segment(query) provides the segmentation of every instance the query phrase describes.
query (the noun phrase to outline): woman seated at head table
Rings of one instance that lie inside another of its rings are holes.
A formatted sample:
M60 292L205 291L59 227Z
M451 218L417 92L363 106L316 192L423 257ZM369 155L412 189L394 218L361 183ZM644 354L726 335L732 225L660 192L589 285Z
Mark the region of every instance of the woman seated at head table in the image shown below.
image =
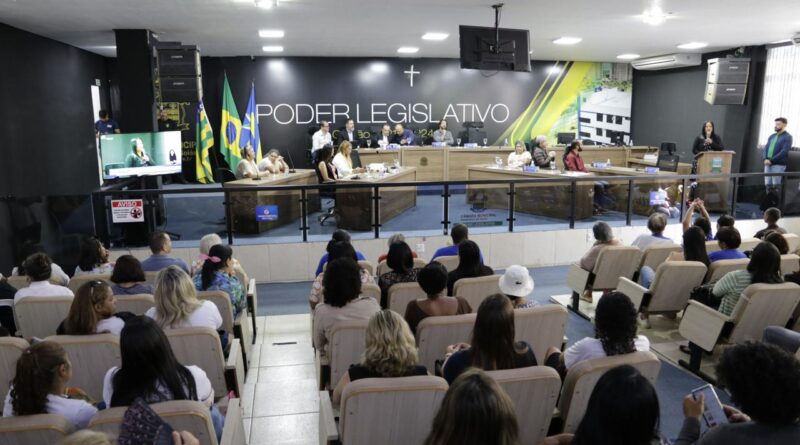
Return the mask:
M332 162L341 177L345 177L355 173L360 173L364 171L364 168L359 167L354 169L353 162L351 158L352 146L350 142L344 141L339 146L338 153L333 158Z
M257 166L259 171L275 174L286 172L290 169L282 156L277 149L271 149L263 160Z
M531 154L527 151L526 151L524 143L521 141L517 141L515 145L515 151L509 154L507 161L508 166L511 168L521 168L531 164L532 160Z
M248 144L243 150L244 157L238 164L235 174L237 179L243 179L245 178L256 179L269 174L269 172L260 172L254 160L255 158L255 153L251 145Z
M332 160L333 147L330 145L326 145L318 151L317 156L318 162L316 168L318 172L318 176L322 183L328 183L336 181L339 177L337 168L333 165Z

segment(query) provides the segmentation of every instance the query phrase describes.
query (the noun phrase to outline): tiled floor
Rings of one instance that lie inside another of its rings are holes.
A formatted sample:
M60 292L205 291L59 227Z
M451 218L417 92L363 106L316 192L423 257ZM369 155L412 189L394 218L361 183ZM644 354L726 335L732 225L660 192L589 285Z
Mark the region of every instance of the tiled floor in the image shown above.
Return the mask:
M259 334L244 387L242 399L243 414L249 445L313 444L318 442L318 408L319 404L314 365L314 354L311 342L309 314L258 317Z

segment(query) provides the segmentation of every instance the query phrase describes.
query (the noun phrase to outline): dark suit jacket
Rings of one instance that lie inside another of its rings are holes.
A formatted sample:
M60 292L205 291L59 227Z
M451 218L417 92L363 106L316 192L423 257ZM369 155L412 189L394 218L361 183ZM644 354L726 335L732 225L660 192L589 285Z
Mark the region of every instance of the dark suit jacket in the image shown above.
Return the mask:
M354 128L352 135L353 139L349 139L347 131L343 129L339 131L336 143L337 145L341 145L341 143L345 141L349 141L353 146L353 148L359 148L362 143L358 136L358 131Z

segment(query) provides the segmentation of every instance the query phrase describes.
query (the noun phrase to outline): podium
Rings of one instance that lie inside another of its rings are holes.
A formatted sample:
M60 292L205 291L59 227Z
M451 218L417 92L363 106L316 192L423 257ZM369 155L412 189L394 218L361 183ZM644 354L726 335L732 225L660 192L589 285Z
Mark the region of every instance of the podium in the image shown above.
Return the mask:
M712 174L727 174L731 172L732 161L735 151L709 151L698 154L695 158L696 161L697 185L695 192L695 196L703 200L708 211L723 212L728 212L730 208L731 198L730 194L731 186L731 181L727 178L704 179L702 176Z

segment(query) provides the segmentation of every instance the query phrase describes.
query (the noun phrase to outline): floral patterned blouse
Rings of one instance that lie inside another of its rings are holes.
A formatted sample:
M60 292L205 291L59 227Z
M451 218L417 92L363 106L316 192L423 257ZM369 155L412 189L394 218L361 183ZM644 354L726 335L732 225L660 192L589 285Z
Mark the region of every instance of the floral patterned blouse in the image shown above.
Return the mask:
M195 286L198 291L204 291L220 290L226 292L230 297L234 312L234 318L239 314L246 304L243 287L239 280L236 276L231 276L226 273L221 271L216 271L210 285L205 289L202 288L202 274L195 275L193 279Z

